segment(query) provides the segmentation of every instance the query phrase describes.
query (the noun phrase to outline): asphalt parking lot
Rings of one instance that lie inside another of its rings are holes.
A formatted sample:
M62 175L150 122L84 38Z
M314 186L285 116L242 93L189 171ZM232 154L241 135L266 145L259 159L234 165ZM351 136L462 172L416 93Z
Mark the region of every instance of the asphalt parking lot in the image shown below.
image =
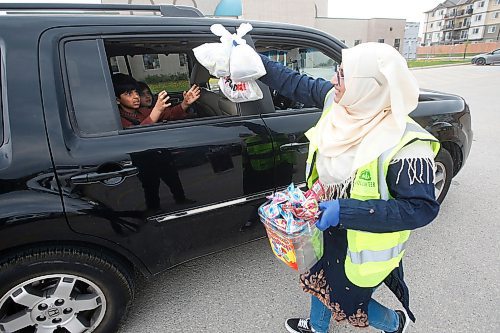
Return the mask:
M500 121L500 66L463 66L420 69L413 71L422 87L458 94L466 99L472 111L474 138L471 154L464 168L454 180L437 219L430 225L413 233L405 260L405 274L411 293L411 307L417 318L417 323L410 325L409 333L444 332L470 332L491 333L500 332L500 255L500 206L498 202L500 185L500 137L498 132ZM297 275L274 258L266 239L193 261L145 281L140 281L134 304L120 333L199 332L286 332L282 323L288 316L308 316L309 297L300 290ZM376 298L387 305L396 306L398 302L382 288L376 294ZM332 325L330 332L361 332L342 325ZM371 328L362 331L372 333Z

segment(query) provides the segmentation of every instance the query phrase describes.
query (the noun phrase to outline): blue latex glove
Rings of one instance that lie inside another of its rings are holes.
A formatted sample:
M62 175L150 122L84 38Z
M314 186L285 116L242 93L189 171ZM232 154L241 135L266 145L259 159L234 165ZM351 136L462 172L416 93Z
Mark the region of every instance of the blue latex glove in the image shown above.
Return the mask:
M338 200L332 200L319 203L319 208L321 211L320 220L315 224L318 229L323 231L330 227L334 227L339 224L340 214L340 205Z

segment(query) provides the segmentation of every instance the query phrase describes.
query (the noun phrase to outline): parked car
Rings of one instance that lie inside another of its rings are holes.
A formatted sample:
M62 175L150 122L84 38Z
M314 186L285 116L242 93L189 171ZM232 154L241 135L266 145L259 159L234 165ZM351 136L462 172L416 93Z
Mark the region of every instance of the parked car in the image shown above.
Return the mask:
M236 104L226 99L211 82L209 73L195 61L192 49L204 43L219 41L210 31L211 24L220 23L234 32L241 22L236 20L205 18L195 9L181 6L30 4L0 5L0 90L0 332L115 332L133 298L135 273L155 274L195 258L263 237L265 233L259 222L255 223L256 209L268 194L293 182L304 186L307 140L303 133L316 123L321 113L320 109L286 99L259 82L264 98L258 101ZM299 71L318 77L330 78L341 60L342 43L334 37L315 29L279 23L251 22L254 28L246 39L258 51ZM453 176L457 174L467 159L472 141L470 108L461 97L433 91L422 91L419 105L411 116L440 140L442 147L437 159L438 173L436 192L440 201L444 199ZM155 92L166 88L173 100L181 101L183 90L196 82L202 89L201 97L194 107L196 118L122 129L111 79L113 73L125 73L149 83ZM170 193L180 191L190 200L176 202ZM159 200L160 207L148 206L146 198ZM169 170L168 174L156 175L156 169ZM141 15L146 11L162 15Z
M486 53L478 54L471 59L471 63L473 64L480 65L488 65L498 63L500 63L500 49L499 49Z

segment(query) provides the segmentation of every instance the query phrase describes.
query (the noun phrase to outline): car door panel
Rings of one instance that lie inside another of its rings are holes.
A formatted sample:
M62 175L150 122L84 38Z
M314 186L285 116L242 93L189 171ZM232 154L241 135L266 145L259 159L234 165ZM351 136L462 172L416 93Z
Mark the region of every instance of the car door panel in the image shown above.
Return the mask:
M55 167L61 189L66 214L70 227L76 232L108 240L138 256L153 273L193 258L262 237L264 233L260 223L247 224L247 219L255 222L256 208L274 188L272 140L264 123L256 110L255 115L194 119L131 129L110 131L96 135L81 135L68 118L75 103L75 91L69 91L70 85L61 78L65 63L59 68L46 58L61 57L56 31L50 31L40 43L47 50L39 60L47 66L41 66L42 92L47 118L48 133ZM94 106L112 102L112 87L105 73L108 69L98 43L85 43L76 54L86 60L83 70L85 74L94 73L89 78L81 77L77 87L83 99L92 102L85 107L91 111ZM177 203L174 197L180 187L190 201ZM158 198L159 207L148 207L146 200L147 195ZM114 121L119 127L119 119L103 114L107 118L106 127ZM260 173L249 172L249 165L258 165ZM260 147L257 154L248 153L256 145ZM94 95L84 93L91 87ZM85 54L85 47L89 48L90 55ZM104 106L101 112L110 112ZM72 67L79 65L73 61Z

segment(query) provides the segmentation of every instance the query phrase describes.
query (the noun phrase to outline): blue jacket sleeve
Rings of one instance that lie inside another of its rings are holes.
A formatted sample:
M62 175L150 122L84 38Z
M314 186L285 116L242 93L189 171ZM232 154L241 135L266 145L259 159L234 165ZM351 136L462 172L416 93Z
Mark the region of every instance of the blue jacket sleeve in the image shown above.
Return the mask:
M341 228L365 231L378 233L399 231L404 230L412 230L426 225L432 221L437 215L439 211L439 204L435 199L432 169L423 167L423 177L424 183L413 182L410 186L410 180L408 174L409 164L402 161L397 162L399 163L391 164L388 169L387 180L388 187L393 199L387 200L370 200L362 201L354 199L340 199L340 220L339 227ZM417 161L417 171L421 166L421 161ZM399 174L399 181L396 183Z
M321 78L315 79L306 75L303 75L293 70L288 68L280 63L271 60L266 56L260 55L266 70L267 74L260 78L259 80L273 89L278 91L282 95L294 101L297 101L308 106L315 106L319 108L323 108L325 99L327 94L333 87L332 83Z

